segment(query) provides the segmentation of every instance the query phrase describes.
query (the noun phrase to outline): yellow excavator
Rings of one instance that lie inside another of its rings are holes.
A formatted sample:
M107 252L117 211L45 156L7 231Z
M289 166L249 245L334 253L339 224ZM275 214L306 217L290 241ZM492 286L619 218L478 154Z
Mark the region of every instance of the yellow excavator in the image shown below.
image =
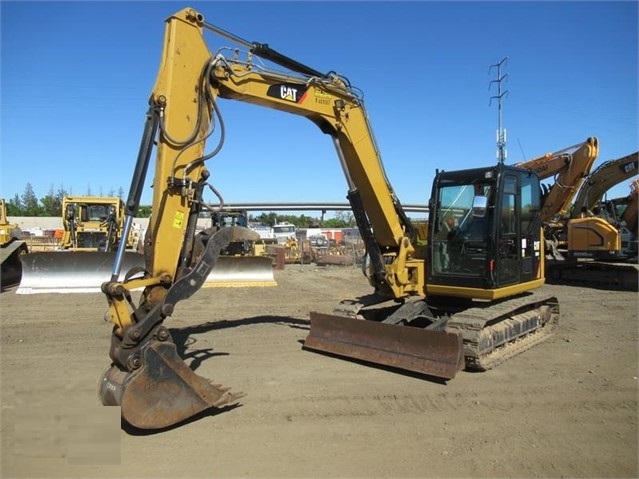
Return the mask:
M348 184L347 196L367 250L365 272L373 291L369 295L340 303L333 312L310 312L310 330L303 349L450 380L462 369L486 370L534 345L551 333L559 318L558 299L538 289L544 284L543 236L540 221L541 194L538 176L532 171L502 164L461 171L438 171L432 185L428 229L414 227L388 181L361 94L345 77L334 72L322 73L280 53L263 43L249 42L211 24L190 7L167 18L161 65L150 97L146 121L126 207L125 236L136 213L154 150L155 154L152 213L145 240L145 270L128 272L119 280L124 247L121 243L114 262L111 280L101 285L108 304L107 318L113 323L110 352L111 364L100 379L99 394L104 405L120 405L123 421L142 429L157 429L173 426L205 410L237 402L240 396L195 374L178 355L169 330L162 324L174 311L176 303L193 295L217 267L221 252L230 242L259 239L254 231L238 226L195 232L195 222L204 205L201 196L212 176L205 163L221 150L225 127L220 100L241 101L310 119L332 142ZM203 36L212 31L237 45L211 53ZM218 132L219 141L207 154L204 143ZM129 291L144 287L137 305ZM449 231L444 225L451 216L455 223Z

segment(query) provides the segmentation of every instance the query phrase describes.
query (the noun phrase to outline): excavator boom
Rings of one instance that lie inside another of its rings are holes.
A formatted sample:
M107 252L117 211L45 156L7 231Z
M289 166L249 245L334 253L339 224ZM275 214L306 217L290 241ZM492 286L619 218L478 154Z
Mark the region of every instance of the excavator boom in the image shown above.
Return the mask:
M543 156L525 162L517 163L518 167L535 171L541 180L554 177L554 183L546 193L543 202L541 217L542 223L550 221L557 216L566 214L569 210L573 199L588 175L598 155L599 149L598 138L590 137L586 141L553 153L549 153Z

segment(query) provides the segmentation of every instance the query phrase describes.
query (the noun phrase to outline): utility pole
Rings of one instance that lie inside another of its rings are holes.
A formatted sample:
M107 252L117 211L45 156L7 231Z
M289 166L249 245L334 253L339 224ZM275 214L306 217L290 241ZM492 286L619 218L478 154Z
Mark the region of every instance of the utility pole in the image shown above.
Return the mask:
M497 99L498 103L498 127L496 136L497 142L497 158L500 164L504 163L507 157L506 144L506 130L502 128L502 98L508 95L509 90L502 91L502 82L509 77L507 73L502 75L501 71L502 67L508 59L507 56L497 63L490 66L489 73L496 67L497 73L497 79L489 82L489 90L495 82L497 85L497 95L491 97L489 103L489 107L493 99Z

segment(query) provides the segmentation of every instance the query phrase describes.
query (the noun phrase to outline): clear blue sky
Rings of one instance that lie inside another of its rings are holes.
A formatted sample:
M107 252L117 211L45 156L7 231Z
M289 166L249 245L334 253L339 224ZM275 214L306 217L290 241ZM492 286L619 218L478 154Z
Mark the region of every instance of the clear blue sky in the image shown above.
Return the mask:
M482 166L496 162L497 102L488 103L496 92L496 71L489 66L509 57L501 72L509 74L502 88L510 91L503 103L503 126L508 130L507 163L514 163L577 144L594 135L601 141L598 164L638 150L638 2L240 2L17 2L1 1L1 196L10 200L30 183L39 198L62 187L74 194L105 194L123 188L126 198L141 137L147 101L158 70L165 18L189 5L202 12L207 21L250 41L261 42L320 71L337 70L364 92L366 105L389 178L402 203L426 203L435 169L456 169ZM345 202L346 183L330 140L304 118L226 100L220 103L227 127L225 147L209 166L214 184L228 202ZM211 52L230 41L212 35L206 36ZM150 175L141 201L151 203ZM623 183L612 192L627 195L628 183Z

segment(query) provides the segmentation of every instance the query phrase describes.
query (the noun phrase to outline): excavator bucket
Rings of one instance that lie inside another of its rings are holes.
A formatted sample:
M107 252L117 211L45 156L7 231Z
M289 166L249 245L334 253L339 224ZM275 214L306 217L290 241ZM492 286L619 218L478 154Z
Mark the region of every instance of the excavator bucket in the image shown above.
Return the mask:
M461 335L439 330L430 330L407 326L385 324L374 321L312 312L310 316L310 331L302 348L336 355L403 370L425 374L446 379L452 379L458 371L464 368L464 350Z
M102 283L110 280L116 252L76 252L62 251L60 252L36 252L22 255L22 278L15 294L62 293L83 293L100 292ZM268 257L254 256L221 256L202 287L240 287L244 286L259 287L276 285L273 274L272 259ZM122 266L122 274L135 267L143 269L145 265L144 255L136 252L126 252Z
M230 394L229 389L211 383L193 372L178 356L175 344L168 342L151 341L142 348L142 366L132 372L124 371L115 366L111 366L102 377L99 386L99 395L103 404L109 406L121 406L121 416L128 423L140 429L162 429L179 423L211 408L232 404L245 395L241 393Z

